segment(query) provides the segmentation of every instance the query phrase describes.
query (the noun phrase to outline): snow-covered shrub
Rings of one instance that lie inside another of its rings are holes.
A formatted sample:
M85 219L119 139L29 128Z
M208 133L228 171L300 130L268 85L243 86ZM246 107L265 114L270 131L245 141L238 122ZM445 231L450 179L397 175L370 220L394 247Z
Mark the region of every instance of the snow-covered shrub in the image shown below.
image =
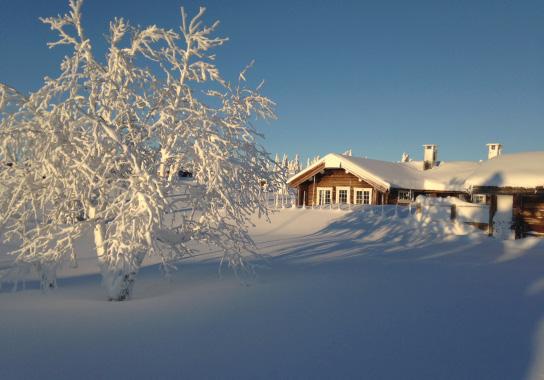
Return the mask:
M110 300L129 299L136 275L146 254L159 255L165 268L191 252L187 242L191 240L215 245L223 249L225 262L237 268L245 266L242 254L254 246L246 227L252 212L268 213L261 194L261 183L277 184L276 173L268 170L271 158L259 142L261 135L252 122L256 118L274 119L274 102L260 94L261 85L254 89L245 84L248 67L242 71L236 85L223 80L210 52L227 40L212 35L219 22L206 26L202 20L204 8L192 19L188 19L183 9L180 32L155 26L135 27L120 17L110 23L108 50L105 59L95 57L91 41L84 33L81 17L82 0L70 0L70 11L67 15L42 19L60 37L48 46L67 45L73 50L62 62L58 78L46 78L41 88L27 96L6 85L0 85L0 162L12 163L8 170L0 169L0 182L4 187L0 201L0 229L4 227L6 241L20 242L12 253L20 265L32 265L39 273L45 286L54 286L56 269L65 261L78 259L73 242L87 230L94 232L95 249ZM174 177L181 170L193 173L191 180L177 181Z

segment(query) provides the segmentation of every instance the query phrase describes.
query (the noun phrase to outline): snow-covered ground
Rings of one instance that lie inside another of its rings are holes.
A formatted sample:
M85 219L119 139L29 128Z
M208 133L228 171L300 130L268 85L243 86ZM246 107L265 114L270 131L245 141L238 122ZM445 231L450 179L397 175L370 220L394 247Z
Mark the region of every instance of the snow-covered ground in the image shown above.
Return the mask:
M35 283L27 283L27 290L13 293L6 285L0 294L0 379L169 378L332 378L395 379L544 379L544 240L501 241L469 228L425 220L421 223L406 215L407 208L396 215L394 208L386 208L383 215L379 206L372 211L300 210L287 209L273 215L271 225L258 220L252 232L264 257L257 264L258 277L247 287L228 273L218 278L216 253L204 254L188 261L166 281L152 262L140 272L133 301L116 303L105 301L92 258L85 251L86 242L81 242L82 263L78 269L66 268L58 290L42 296ZM0 252L0 266L10 263Z

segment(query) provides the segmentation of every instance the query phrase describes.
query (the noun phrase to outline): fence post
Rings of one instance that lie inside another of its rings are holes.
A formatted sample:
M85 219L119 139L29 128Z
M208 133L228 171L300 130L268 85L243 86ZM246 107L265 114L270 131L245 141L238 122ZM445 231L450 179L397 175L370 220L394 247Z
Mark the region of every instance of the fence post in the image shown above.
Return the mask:
M488 233L488 236L493 236L494 232L494 230L493 219L496 211L497 203L497 196L495 195L491 195L489 209Z
M450 214L450 220L453 221L456 219L456 213L457 215L456 209L456 205L451 205Z

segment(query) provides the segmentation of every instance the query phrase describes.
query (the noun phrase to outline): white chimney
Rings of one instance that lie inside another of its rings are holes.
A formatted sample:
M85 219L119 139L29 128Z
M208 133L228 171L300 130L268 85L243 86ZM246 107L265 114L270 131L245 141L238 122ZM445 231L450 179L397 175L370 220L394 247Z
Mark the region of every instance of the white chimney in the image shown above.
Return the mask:
M488 159L492 159L501 155L502 151L502 144L496 143L489 143L487 144L486 144L488 148Z
M425 144L424 146L423 144L424 150L424 160L423 169L426 170L431 168L434 167L437 160L437 145L431 144Z

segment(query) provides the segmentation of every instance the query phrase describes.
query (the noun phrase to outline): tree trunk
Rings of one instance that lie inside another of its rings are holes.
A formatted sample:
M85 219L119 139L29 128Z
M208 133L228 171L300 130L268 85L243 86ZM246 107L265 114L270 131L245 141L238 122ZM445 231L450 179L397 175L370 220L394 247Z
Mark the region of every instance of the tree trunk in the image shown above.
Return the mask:
M57 279L56 266L47 265L47 264L38 263L34 266L36 270L40 276L40 283L41 289L45 292L51 289L57 289Z
M167 153L165 149L161 149L160 152L161 157L160 161L159 170L159 177L162 179L166 179L169 174L167 171L167 166L166 168L167 160Z
M94 240L97 257L102 276L102 282L106 289L108 294L109 301L124 301L130 299L136 277L145 256L145 251L140 251L135 253L133 259L129 262L118 262L108 255L105 244L105 240L104 223L100 221L96 221L94 231ZM90 206L88 215L91 220L96 217L96 208Z
M103 260L100 264L102 272L103 283L106 288L108 295L110 301L123 301L128 300L131 298L136 277L145 256L145 252L142 251L135 254L134 260L128 268L123 266L119 267L108 260Z

